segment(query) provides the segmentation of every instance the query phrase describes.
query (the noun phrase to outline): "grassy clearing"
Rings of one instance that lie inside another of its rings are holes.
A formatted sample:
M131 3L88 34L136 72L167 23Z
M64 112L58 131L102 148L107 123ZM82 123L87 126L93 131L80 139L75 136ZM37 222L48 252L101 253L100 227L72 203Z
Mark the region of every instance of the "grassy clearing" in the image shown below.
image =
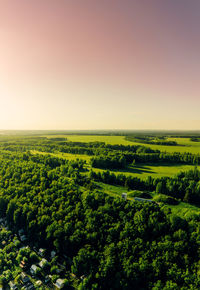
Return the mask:
M149 175L150 176L154 178L168 177L166 176L172 177L174 176L181 171L187 171L191 169L194 169L195 166L191 165L162 165L158 164L158 165L153 164L151 165L146 165L140 164L142 165L137 165L133 167L129 167L128 169L122 170L110 170L110 172L117 174L115 175L122 174L123 174L127 176L132 176L137 177L142 179L146 179ZM103 171L105 170L94 168L92 169L97 172L99 171ZM200 167L197 168L200 169Z
M167 140L171 141L175 141L180 145L178 146L158 145L146 144L135 142L125 140L125 136L110 136L88 135L54 135L56 136L50 135L45 135L45 137L50 138L59 138L57 137L63 138L67 138L68 141L75 142L104 142L107 144L112 144L133 145L137 145L149 147L153 149L171 153L176 152L187 152L195 154L200 154L200 142L194 142L189 140L191 139L187 138L168 138Z
M116 196L114 197L118 196L121 197L121 195L123 192L127 192L127 189L123 188L125 187L111 185L100 182L96 182L96 183L100 189L101 190L107 194L111 195L112 196Z
M200 154L200 142L194 142L189 140L191 139L187 138L167 138L168 141L175 141L180 145L175 146L163 145L157 145L147 144L135 142L131 142L133 146L134 145L140 145L144 146L149 147L155 150L159 150L163 152L170 152L168 153L178 152L182 153L186 152L194 154Z
M69 160L74 160L79 159L86 160L88 162L90 161L91 157L87 155L79 154L62 153L61 152L55 153L42 152L40 151L35 150L31 150L31 153L34 154L50 155L58 158L61 158Z
M132 176L137 177L142 179L146 179L148 176L152 176L154 178L168 177L166 176L172 177L174 176L181 171L187 171L192 169L196 166L190 165L171 165L149 164L147 165L143 164L139 164L141 165L136 165L132 168L131 166L126 169L122 170L110 170L110 172L117 174L115 175L122 174L123 174L127 176ZM32 155L33 154L37 154L50 155L59 158L61 158L69 160L73 160L80 159L84 160L88 163L88 167L91 168L89 165L89 162L92 157L87 155L79 154L63 153L59 152L57 153L53 153L43 152L35 150L31 150ZM100 172L105 171L104 169L92 168L92 170L96 172ZM200 166L197 168L200 169Z
M200 215L200 208L196 206L187 203L181 202L177 205L165 205L170 208L172 212L172 214L177 215L185 219L189 219L191 216L196 215Z
M46 135L47 138L54 138L52 137L59 138L57 137L63 138L67 138L68 141L75 142L104 142L107 144L116 144L129 145L133 145L133 142L127 141L124 138L124 136L108 136L90 135L60 135L54 136L50 135Z

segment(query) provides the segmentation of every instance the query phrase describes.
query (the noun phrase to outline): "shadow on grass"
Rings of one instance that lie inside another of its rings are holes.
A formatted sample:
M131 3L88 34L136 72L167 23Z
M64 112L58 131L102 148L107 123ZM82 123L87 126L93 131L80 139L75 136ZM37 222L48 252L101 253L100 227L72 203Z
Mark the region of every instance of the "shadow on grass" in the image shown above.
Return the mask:
M124 169L120 169L112 170L113 172L128 173L142 174L145 173L156 173L156 172L152 170L148 167L146 166L141 165L137 166L130 166Z
M112 169L113 172L128 173L133 173L138 174L149 173L154 174L159 172L152 170L151 166L154 167L178 167L185 164L180 164L160 163L149 163L148 165L146 164L138 164L134 166L128 166L127 168L123 169Z

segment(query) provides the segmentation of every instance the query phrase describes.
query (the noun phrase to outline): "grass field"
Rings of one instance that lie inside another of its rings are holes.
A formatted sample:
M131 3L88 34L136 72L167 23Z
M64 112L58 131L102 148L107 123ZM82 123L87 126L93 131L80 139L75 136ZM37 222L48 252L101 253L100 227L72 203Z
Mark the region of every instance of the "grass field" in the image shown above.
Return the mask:
M194 154L200 154L200 142L194 142L189 140L191 139L187 138L169 138L166 140L171 141L176 141L178 145L176 146L158 145L144 144L140 144L142 145L155 149L162 151L162 152L165 151L170 153L177 152L183 153L186 152ZM138 145L139 145L139 143L132 142L133 144Z
M181 218L188 219L194 214L200 216L200 208L196 206L187 203L181 202L177 205L165 205L170 208L172 212L172 214L180 216Z
M123 188L125 187L111 185L102 183L103 182L96 182L96 183L99 187L101 191L102 189L104 193L105 191L105 193L110 195L116 197L116 196L121 197L121 195L122 193L127 191L127 189Z
M66 137L68 141L77 142L96 142L94 141L104 142L107 144L112 144L133 145L140 145L148 147L159 150L163 152L171 152L169 153L178 152L187 152L195 154L200 154L200 142L193 142L188 138L169 138L166 140L172 141L176 141L180 146L155 145L149 144L142 144L137 142L127 141L124 136L109 136L89 135L54 135L56 136L48 135L45 136L51 138L56 137L54 138L62 137Z
M86 162L90 161L91 157L87 155L79 154L62 153L61 152L55 153L42 152L40 151L35 150L31 150L31 153L34 154L38 154L49 155L59 158L61 158L69 160L73 160L80 159L88 161Z
M138 165L133 166L135 167L130 167L124 170L110 170L110 172L112 172L116 174L116 175L121 174L123 174L127 176L133 176L138 177L142 179L146 179L148 176L152 176L154 178L159 178L168 176L170 177L174 176L181 171L187 171L191 169L195 169L193 165L167 165L169 164L164 165L149 164L148 165L142 164ZM88 166L90 169L89 162L92 157L87 155L79 154L62 153L58 152L59 153L53 153L41 152L36 150L32 150L31 153L34 154L49 154L56 157L71 160L81 159L86 161L88 164ZM106 171L102 169L93 168L93 170L97 172L102 171ZM200 166L197 168L200 169Z
M124 138L124 136L108 136L90 135L54 135L56 136L49 135L45 135L45 137L51 138L55 137L56 138L60 137L67 138L68 141L75 142L96 142L96 141L100 142L104 142L107 144L118 144L129 145L133 145L133 142L127 141Z
M154 178L159 178L168 176L171 177L175 176L175 175L181 171L187 171L191 169L194 169L194 166L190 165L161 165L163 166L153 164L151 165L138 165L133 167L126 170L110 170L110 172L117 174L115 175L122 174L123 174L127 176L132 176L137 177L142 179L146 179L148 176L152 176ZM104 171L101 169L92 168L94 169L93 170L97 172L100 171ZM200 169L200 167L197 168Z

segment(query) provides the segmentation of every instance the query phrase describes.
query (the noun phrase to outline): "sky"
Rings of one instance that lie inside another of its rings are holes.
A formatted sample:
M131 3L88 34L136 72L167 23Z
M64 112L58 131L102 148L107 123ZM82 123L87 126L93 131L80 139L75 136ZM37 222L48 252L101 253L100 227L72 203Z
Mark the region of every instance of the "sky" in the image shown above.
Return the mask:
M200 6L200 0L122 0L13 0L0 0L0 129L72 130L97 129L121 129L200 130Z

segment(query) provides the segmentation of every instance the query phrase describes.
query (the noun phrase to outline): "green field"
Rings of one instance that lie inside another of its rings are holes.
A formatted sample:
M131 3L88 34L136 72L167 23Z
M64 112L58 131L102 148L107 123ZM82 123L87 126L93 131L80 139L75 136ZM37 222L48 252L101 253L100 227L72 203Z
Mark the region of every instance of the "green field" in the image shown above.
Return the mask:
M110 170L111 173L115 173L116 175L121 174L123 174L127 176L132 176L137 177L142 179L146 179L149 175L150 176L154 178L168 177L172 177L176 175L178 173L182 171L187 171L191 169L194 169L195 166L191 165L161 165L154 165L156 164L150 165L144 165L140 164L126 170ZM103 171L103 169L101 169L93 168L93 170L97 172L99 171ZM200 166L197 168L200 169Z
M165 140L172 141L176 141L178 145L176 146L175 146L160 145L142 144L153 149L157 149L161 151L165 151L170 153L177 152L183 153L186 152L194 154L200 154L200 142L196 142L190 141L190 138L169 138ZM139 144L141 143L137 143L131 142L134 144L140 145Z
M62 153L61 152L55 153L42 152L40 151L34 150L29 151L33 154L38 154L49 155L59 158L61 158L69 160L73 160L80 159L88 161L86 162L90 161L91 157L87 155L79 154Z
M130 167L124 170L110 170L110 172L117 174L123 174L127 176L133 176L145 179L149 176L151 176L154 178L159 178L168 176L171 177L175 176L175 175L181 171L186 171L191 169L195 169L193 165L163 165L150 164L150 165L141 164L139 165L135 165L134 167ZM36 150L32 150L31 153L34 154L49 154L56 157L70 160L74 160L79 159L86 160L89 166L89 162L92 157L87 155L80 154L60 153L53 153L41 152ZM100 171L105 171L102 169L93 168L93 170L97 172ZM200 169L200 167L197 168Z
M109 136L91 135L53 135L45 135L45 137L52 138L64 137L67 138L68 141L75 142L104 142L107 144L118 144L129 145L133 145L133 142L132 142L125 140L124 136Z
M168 206L171 210L173 215L177 215L181 217L181 218L188 219L194 215L196 215L200 216L200 208L196 206L187 203L181 202L177 205L166 205L167 208Z
M161 151L164 152L166 151L171 153L176 152L187 152L195 154L200 154L200 142L194 142L189 140L191 139L187 138L171 138L165 139L171 141L175 141L180 145L174 146L162 145L158 145L146 144L135 142L125 140L125 136L110 136L88 135L54 135L56 136L48 135L44 136L50 138L66 137L68 141L75 142L104 142L107 144L112 144L133 145L137 145L149 147L156 150L156 149Z

